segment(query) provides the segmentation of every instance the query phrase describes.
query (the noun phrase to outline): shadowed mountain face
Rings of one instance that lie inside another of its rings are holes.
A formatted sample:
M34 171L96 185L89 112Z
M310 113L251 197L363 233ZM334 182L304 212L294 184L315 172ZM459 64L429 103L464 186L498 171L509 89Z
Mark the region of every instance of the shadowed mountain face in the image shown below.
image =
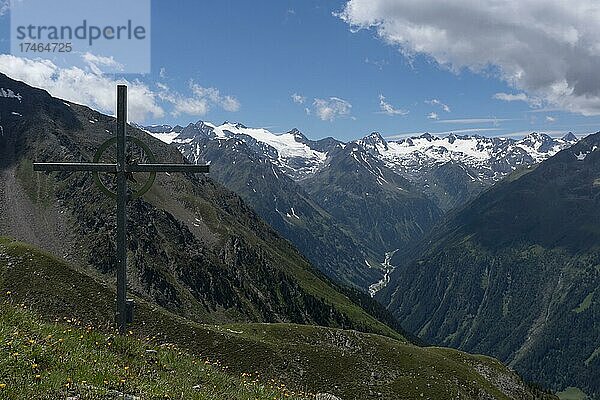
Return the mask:
M411 252L393 260L399 267L392 273L391 282L379 297L407 328L417 333L427 341L497 356L530 379L558 389L576 385L597 399L600 393L600 257L600 134L593 134L537 166L519 171L485 192L465 207L453 213Z
M196 321L256 321L309 323L358 329L396 336L396 332L379 322L342 294L325 278L315 271L298 252L267 225L236 195L207 177L176 174L159 174L156 185L144 198L130 201L128 208L128 272L130 288L135 293L169 310ZM89 173L33 173L31 161L90 161L100 144L112 136L115 120L84 107L50 97L47 93L0 75L0 88L11 91L17 97L0 97L0 235L7 235L35 244L71 262L82 265L109 280L114 276L115 204L97 190ZM129 133L146 141L160 162L186 162L178 150L130 127ZM369 307L378 307L362 299Z

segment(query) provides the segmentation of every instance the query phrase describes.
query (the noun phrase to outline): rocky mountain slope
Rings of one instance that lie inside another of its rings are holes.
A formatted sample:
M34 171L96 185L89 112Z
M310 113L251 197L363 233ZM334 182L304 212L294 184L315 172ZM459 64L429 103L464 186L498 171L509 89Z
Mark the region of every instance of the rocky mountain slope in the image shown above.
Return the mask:
M405 326L430 342L495 356L506 362L529 379L557 389L573 386L578 387L595 399L600 397L600 300L600 202L600 133L589 136L538 165L518 171L483 193L465 207L454 212L413 250L392 260L398 267L392 275L390 284L379 295Z
M349 298L353 296L386 320L385 311L372 302L351 291L341 292L309 264L290 243L276 233L237 196L208 177L177 174L159 174L156 184L144 197L129 202L128 277L132 292L169 310L192 320L204 322L249 321L305 323L356 329L400 337L398 333L366 312ZM83 266L109 280L114 276L114 239L115 231L114 202L97 190L89 173L33 173L31 161L90 161L99 145L111 136L115 120L84 107L53 98L46 93L0 74L0 88L16 93L19 97L0 97L0 233L35 244L69 261ZM184 162L182 155L175 149L132 127L128 133L146 140L160 162Z

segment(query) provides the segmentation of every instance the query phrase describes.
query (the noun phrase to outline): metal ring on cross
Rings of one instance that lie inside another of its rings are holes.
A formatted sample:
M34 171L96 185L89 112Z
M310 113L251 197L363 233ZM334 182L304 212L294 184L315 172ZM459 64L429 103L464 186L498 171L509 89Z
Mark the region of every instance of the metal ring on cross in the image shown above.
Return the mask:
M150 163L155 163L155 157L147 145L140 139L130 136L126 136L126 141L134 144L141 148ZM156 177L156 172L150 172L146 181L142 187L136 190L131 193L132 198L137 198L142 196L150 189L154 182ZM95 153L93 163L99 163L102 156L110 147L116 145L117 141L117 137L112 137L112 138L104 142ZM98 172L94 170L93 175L94 182L103 193L110 197L115 198L117 197L117 193L108 188L101 180Z

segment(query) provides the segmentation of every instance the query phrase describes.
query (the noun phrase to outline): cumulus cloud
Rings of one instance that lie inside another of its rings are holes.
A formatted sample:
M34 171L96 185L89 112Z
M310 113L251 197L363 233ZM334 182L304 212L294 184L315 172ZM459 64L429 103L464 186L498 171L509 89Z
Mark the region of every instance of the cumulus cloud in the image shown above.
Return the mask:
M428 114L427 118L431 120L438 120L439 118L438 114L434 112L432 112Z
M306 97L298 94L296 93L295 93L291 95L291 97L293 102L299 104L304 104L306 100Z
M517 1L499 0L459 0L444 2L436 0L403 1L389 0L349 0L338 15L354 29L374 29L383 40L397 47L409 58L417 54L426 55L445 67L457 72L464 68L479 73L494 73L512 87L534 97L541 98L549 105L585 115L600 115L600 81L597 77L597 70L600 60L600 5L597 0L581 0L574 2L559 0L521 0Z
M401 109L398 109L394 107L390 104L385 101L386 98L381 94L379 95L380 107L380 113L381 113L392 116L397 115L401 115L403 116L409 114L409 111Z
M2 54L0 58L0 71L14 79L21 80L32 86L43 88L54 96L85 105L108 114L113 114L116 100L116 92L115 88L117 84L128 84L128 104L130 120L143 121L150 116L160 118L164 116L164 110L158 103L156 94L144 83L137 81L130 81L123 79L117 79L92 72L77 67L65 68L60 68L48 60L33 60Z
M451 111L449 106L443 103L437 99L434 99L430 100L426 100L425 103L427 104L440 106L443 110L444 111L449 113Z
M158 84L159 89L158 96L162 100L172 104L173 108L171 112L172 116L178 116L182 114L193 116L204 116L209 112L212 106L217 106L222 108L227 111L234 112L239 110L240 104L238 100L231 96L223 96L218 89L210 87L204 87L191 80L188 86L193 96L185 96L162 83Z
M324 121L332 121L339 118L346 117L356 119L350 115L352 107L352 104L346 100L336 97L329 97L328 99L314 98L312 104L306 104L304 110L307 115L314 115L318 118ZM299 94L295 93L291 95L292 101L297 104L303 104L307 103L307 98Z
M192 96L186 97L164 85L159 83L153 88L138 80L117 79L101 73L102 66L114 66L114 59L88 54L81 56L89 68L85 69L77 67L63 68L56 66L52 61L42 59L34 60L7 55L0 55L0 71L12 78L21 80L32 86L45 89L54 96L87 106L109 115L113 114L116 100L116 84L124 84L128 85L128 115L131 121L142 122L149 118L162 118L166 115L165 106L172 108L172 114L205 115L213 105L229 111L237 111L240 107L238 100L231 96L224 96L216 88L205 88L191 81L189 87Z
M315 114L319 118L324 121L332 121L337 118L347 116L349 116L351 111L352 105L347 101L340 98L335 97L331 97L328 99L323 99L315 98L313 104L313 110Z
M210 107L206 98L185 97L179 93L173 90L165 84L159 83L158 86L160 90L158 93L159 98L162 100L172 104L173 108L170 115L177 116L184 114L195 116L203 116L208 112Z
M85 62L94 74L102 74L102 68L105 67L109 68L113 71L123 71L124 66L115 60L112 56L108 57L95 55L91 53L87 52L81 56Z
M222 108L226 111L233 112L239 111L240 107L240 103L235 97L228 95L222 95L218 89L210 87L209 88L203 87L196 83L190 80L190 88L196 99L205 99L211 104L217 105Z

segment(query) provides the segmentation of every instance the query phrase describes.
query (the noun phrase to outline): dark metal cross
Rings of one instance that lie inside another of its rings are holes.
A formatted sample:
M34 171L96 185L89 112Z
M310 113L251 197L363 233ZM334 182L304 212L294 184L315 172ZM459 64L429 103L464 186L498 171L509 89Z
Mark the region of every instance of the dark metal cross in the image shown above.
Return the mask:
M145 172L151 175L142 188L133 193L133 197L139 197L149 190L153 183L157 172L208 173L209 165L167 164L154 163L154 157L147 146L139 139L126 135L127 119L127 87L123 85L117 85L117 122L116 137L111 138L103 144L95 155L93 163L33 163L34 171L85 171L92 172L96 183L104 193L116 198L117 206L117 301L116 321L120 334L126 333L128 304L126 297L127 283L126 277L127 255L126 220L126 206L129 197L127 179L135 172ZM127 142L132 142L142 148L148 158L152 163L139 164L131 162L126 155ZM99 172L116 174L116 192L113 192L103 184L99 177ZM103 152L116 143L116 163L103 163L99 162Z

